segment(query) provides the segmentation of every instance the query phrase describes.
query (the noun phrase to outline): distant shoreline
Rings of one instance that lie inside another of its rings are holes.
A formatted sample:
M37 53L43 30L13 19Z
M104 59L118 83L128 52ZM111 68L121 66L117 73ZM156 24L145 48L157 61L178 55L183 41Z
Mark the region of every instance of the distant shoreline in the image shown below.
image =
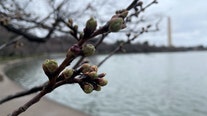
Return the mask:
M64 53L66 53L69 47L73 45L76 41L72 39L70 39L66 37L64 38L65 37L61 38L54 38L50 39L45 43L38 43L30 42L24 39L23 39L20 41L18 41L24 45L22 46L17 47L11 46L7 47L1 50L0 52L0 56L4 57L8 57L23 56L21 57L30 56L44 54ZM121 50L116 53L144 53L163 52L169 52L188 51L202 51L207 50L207 47L200 45L201 46L187 47L174 47L160 46L150 45L147 41L143 43L131 43L124 45L122 50ZM107 54L114 50L118 46L119 46L122 41L117 41L116 43L112 44L107 43L103 42L103 43L99 45L96 51L96 54ZM95 44L97 41L98 40L94 41L90 41L89 43Z

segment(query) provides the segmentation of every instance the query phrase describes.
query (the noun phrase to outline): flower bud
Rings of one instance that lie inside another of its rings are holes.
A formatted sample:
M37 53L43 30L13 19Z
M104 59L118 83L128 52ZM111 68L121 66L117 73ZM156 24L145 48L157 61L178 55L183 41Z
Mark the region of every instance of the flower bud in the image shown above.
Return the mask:
M84 73L89 72L90 72L90 67L91 67L89 63L84 63L81 67L82 73L86 74Z
M94 90L99 91L101 91L101 87L102 86L98 85L94 88Z
M97 76L100 78L101 78L105 77L106 73L102 73Z
M90 67L91 69L91 71L93 71L97 72L98 71L98 67L95 65L94 65Z
M85 31L91 34L92 33L96 30L97 24L97 22L92 16L86 23Z
M78 25L74 25L74 28L77 32L78 28Z
M74 72L73 69L67 69L63 71L62 74L65 79L68 79L72 77L70 76L72 76Z
M96 49L95 49L94 45L90 44L87 44L83 46L82 49L84 56L90 56L94 54Z
M124 21L122 18L119 18L116 17L112 18L109 22L109 31L112 32L118 32L121 28L122 30L122 28Z
M53 74L58 68L58 64L55 60L51 60L47 59L47 61L46 59L42 65L42 69L43 68L45 74L46 74L50 81L52 79L53 75Z
M98 78L97 80L97 84L101 86L103 86L107 85L108 81L104 78Z
M67 57L75 56L78 55L81 51L80 47L76 44L74 44L69 50L68 48Z
M92 79L97 79L98 77L97 72L94 71L86 73L86 75L90 77Z
M58 66L58 64L55 60L51 60L47 59L47 61L46 59L42 65L42 67L45 73L53 73L57 70Z
M86 94L87 94L91 93L94 89L93 85L87 82L86 82L82 85L81 86L81 87Z

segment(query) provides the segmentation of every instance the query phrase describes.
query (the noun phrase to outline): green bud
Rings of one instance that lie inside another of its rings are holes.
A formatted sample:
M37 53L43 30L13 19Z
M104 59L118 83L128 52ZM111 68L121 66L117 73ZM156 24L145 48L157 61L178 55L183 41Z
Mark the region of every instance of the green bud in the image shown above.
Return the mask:
M98 85L103 86L107 85L108 83L108 81L104 78L98 78L97 83Z
M91 71L93 71L97 72L98 71L98 67L95 65L94 65L90 67L91 69Z
M86 31L86 32L93 33L96 29L97 25L97 21L92 17L86 22L86 29L85 27Z
M94 90L99 91L101 91L101 86L99 85L97 85L95 89L94 87Z
M78 30L78 25L74 25L74 29L77 30Z
M95 49L94 45L90 44L87 44L83 46L82 49L84 56L90 56L94 54L96 49Z
M64 70L62 74L65 79L68 79L72 77L70 76L72 76L74 72L73 69L68 69Z
M86 75L90 77L92 79L97 79L98 77L97 72L93 71L92 72L88 72Z
M54 60L51 60L47 59L47 61L46 59L42 65L42 67L45 73L49 74L50 72L50 74L55 72L56 71L58 67L58 63Z
M109 22L109 31L112 32L118 32L121 28L122 30L122 28L124 21L122 18L119 18L116 17L112 18Z
M82 88L85 93L87 94L91 93L94 89L93 85L89 83L85 82L87 83L84 83Z
M90 72L90 67L91 67L89 63L84 63L81 67L82 73L84 73L84 74L88 72Z

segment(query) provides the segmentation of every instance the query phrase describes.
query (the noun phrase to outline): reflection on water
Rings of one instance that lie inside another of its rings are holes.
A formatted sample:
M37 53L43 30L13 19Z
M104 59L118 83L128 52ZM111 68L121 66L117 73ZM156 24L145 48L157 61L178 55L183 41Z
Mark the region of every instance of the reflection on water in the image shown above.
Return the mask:
M127 55L116 55L109 60L100 68L101 72L106 72L109 83L101 92L94 92L89 95L83 93L78 85L67 85L59 88L47 96L59 102L74 108L81 110L94 116L127 116L125 115L134 116L207 116L207 79L206 75L207 63L207 52L188 52L180 53L133 54ZM16 81L20 82L24 87L32 87L47 80L45 76L43 78L43 72L41 68L42 59L31 66L23 65L21 67L15 68L8 73L9 76ZM105 57L105 56L104 55L96 58L97 62ZM28 69L23 71L22 68ZM60 61L63 59L57 59Z

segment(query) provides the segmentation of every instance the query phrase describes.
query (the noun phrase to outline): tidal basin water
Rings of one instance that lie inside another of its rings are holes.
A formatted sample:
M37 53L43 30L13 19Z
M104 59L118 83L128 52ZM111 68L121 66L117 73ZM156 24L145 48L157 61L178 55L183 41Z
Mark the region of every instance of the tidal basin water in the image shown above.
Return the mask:
M94 92L91 94L84 94L78 85L67 85L59 88L47 96L48 97L63 104L90 114L93 116L207 116L207 52L178 52L174 53L161 53L139 54L132 54L116 55L110 59L104 64L101 66L99 72L107 72L107 78L109 82L107 86L103 87L100 92ZM15 67L8 72L7 71L8 76L15 81L28 88L44 83L47 79L41 68L42 59L36 59L28 63ZM91 59L94 64L104 58L106 55L101 55ZM57 61L62 62L61 58Z

